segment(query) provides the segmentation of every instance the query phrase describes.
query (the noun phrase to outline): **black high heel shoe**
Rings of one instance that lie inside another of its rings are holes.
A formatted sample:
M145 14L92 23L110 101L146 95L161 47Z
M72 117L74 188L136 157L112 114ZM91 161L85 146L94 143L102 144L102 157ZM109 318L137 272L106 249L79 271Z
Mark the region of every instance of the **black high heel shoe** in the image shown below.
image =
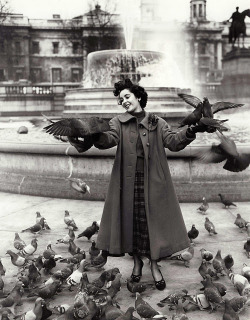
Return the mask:
M166 287L166 283L164 279L160 270L159 271L162 277L162 279L158 281L157 282L154 278L153 272L151 269L152 274L155 284L156 288L161 291L165 289Z
M140 282L140 281L142 274L142 269L144 265L143 261L140 259L140 271L139 275L134 275L132 272L131 277L131 278L133 282L138 282L136 283Z

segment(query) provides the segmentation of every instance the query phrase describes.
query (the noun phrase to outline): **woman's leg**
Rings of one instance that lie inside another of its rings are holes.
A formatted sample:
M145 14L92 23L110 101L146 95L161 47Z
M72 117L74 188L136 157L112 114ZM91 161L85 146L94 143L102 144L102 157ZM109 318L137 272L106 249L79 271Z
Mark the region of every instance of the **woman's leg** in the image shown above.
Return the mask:
M166 284L161 272L157 263L157 260L151 260L151 270L153 278L155 282L155 285L158 290L164 290L166 286Z
M134 267L132 272L131 277L134 282L139 282L142 274L143 262L140 257L140 256L136 255L138 254L133 254L134 263Z

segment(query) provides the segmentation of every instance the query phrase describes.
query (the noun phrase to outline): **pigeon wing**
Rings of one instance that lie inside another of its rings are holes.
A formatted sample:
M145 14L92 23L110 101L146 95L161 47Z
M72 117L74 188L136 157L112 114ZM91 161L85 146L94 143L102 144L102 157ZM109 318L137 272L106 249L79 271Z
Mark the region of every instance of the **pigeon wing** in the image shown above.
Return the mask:
M222 144L218 145L213 144L209 150L205 151L200 154L197 154L197 159L205 163L219 163L226 159L226 156L222 148L221 149L221 145Z
M219 101L217 102L216 103L212 105L212 109L213 113L214 114L220 111L228 109L241 107L245 104L240 104L228 102Z
M199 98L192 95L182 93L178 93L178 96L181 98L187 103L195 108L197 107L199 103L203 103L202 102Z

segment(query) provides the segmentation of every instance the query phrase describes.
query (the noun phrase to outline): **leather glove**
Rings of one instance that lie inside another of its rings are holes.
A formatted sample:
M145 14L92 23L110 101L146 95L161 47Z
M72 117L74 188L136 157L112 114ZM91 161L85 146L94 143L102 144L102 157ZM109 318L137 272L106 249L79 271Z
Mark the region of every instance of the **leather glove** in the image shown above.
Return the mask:
M205 132L212 133L216 131L216 128L209 126L207 126L203 124L198 124L200 125L190 126L187 130L187 132L190 134L196 134L198 132Z

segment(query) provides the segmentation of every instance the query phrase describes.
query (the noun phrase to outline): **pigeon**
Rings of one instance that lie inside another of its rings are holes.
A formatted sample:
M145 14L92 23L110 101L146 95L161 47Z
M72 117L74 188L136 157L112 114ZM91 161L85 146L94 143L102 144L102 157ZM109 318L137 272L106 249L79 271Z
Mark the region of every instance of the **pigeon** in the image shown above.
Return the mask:
M214 284L213 283L210 276L208 274L206 280L202 282L204 286L204 294L211 307L212 311L216 309L217 306L223 303L223 300L218 290Z
M144 292L147 288L149 286L145 283L138 282L140 283L133 282L132 278L130 277L131 278L127 278L126 283L127 281L127 287L128 291L129 291L134 294L137 292L140 293Z
M105 272L102 272L100 276L96 279L95 279L90 283L93 285L99 288L102 288L104 285L106 281L107 271L103 271Z
M116 320L133 320L133 313L135 310L135 308L133 307L128 307L128 308L125 313L124 315L121 315L116 318Z
M23 295L24 291L23 287L23 283L21 281L17 281L14 287L10 292L6 298L0 301L0 307L4 308L7 307L11 307L17 305L21 305L21 299Z
M201 249L200 250L202 259L206 260L208 262L212 260L213 258L213 254L209 251L203 248Z
M55 252L52 248L52 246L51 241L50 241L46 248L43 252L43 256L45 259L49 259L51 257L55 257L56 253Z
M39 271L43 268L43 257L44 256L40 255L35 259L35 265Z
M216 275L209 267L208 269L207 262L204 260L202 260L201 264L198 270L203 279L206 279L207 274L208 274L212 277Z
M229 299L225 299L225 308L222 320L238 320L240 319L238 314L234 311L233 307L232 307Z
M115 276L114 280L111 283L110 287L108 289L108 295L112 298L110 299L114 299L117 293L120 291L121 287L121 279L122 275L119 271Z
M244 277L248 279L249 283L250 281L250 267L246 265L248 264L244 263L243 262L243 266L241 272L241 273Z
M68 210L65 210L65 212L64 221L68 228L70 226L72 227L74 231L78 230L78 228L74 220L70 215Z
M217 232L216 232L214 224L209 220L210 219L206 217L205 219L205 223L204 224L205 228L209 233L209 235L213 234L217 234Z
M235 221L234 224L240 228L241 232L243 232L243 228L246 228L247 222L247 221L243 219L239 213L238 213Z
M86 228L83 232L78 235L77 238L84 237L86 237L89 241L91 238L99 229L97 225L97 223L98 222L94 221L91 226Z
M3 296L3 292L4 286L5 285L3 279L1 275L0 276L0 297Z
M246 255L249 260L250 256L250 237L247 237L247 240L244 244L244 248Z
M45 275L46 274L50 273L53 268L56 267L56 262L54 257L52 255L49 259L45 259L43 262L43 267Z
M245 306L247 301L247 297L243 296L238 296L236 297L232 297L234 298L230 299L230 304L234 311L238 313L239 313L243 310Z
M249 221L246 225L247 233L248 237L250 237L250 225Z
M231 206L236 206L234 207L238 206L234 203L229 199L228 199L223 195L219 193L218 195L220 198L221 203L224 204L225 208L229 208Z
M43 228L44 228L44 218L41 218L39 223L37 223L34 225L28 228L21 231L22 232L31 231L29 232L36 233L40 233Z
M45 218L41 216L40 212L36 212L36 223L40 223L41 219L44 218L44 220L43 225L44 225L43 229L51 230L49 229L51 229L48 224Z
M208 129L205 130L211 133L216 131L217 130L222 134L223 131L229 131L230 129L228 125L226 126L225 127L225 122L229 120L228 119L222 120L205 117L203 117L199 120L198 125L198 126L202 126Z
M250 154L246 153L239 153L236 145L234 141L224 135L217 133L218 136L221 142L219 145L213 143L211 147L207 150L201 153L197 154L197 159L203 162L208 163L219 163L225 160L226 161L223 167L226 170L233 172L239 172L245 170L249 166L250 162Z
M221 256L221 250L218 250L214 258L212 263L213 267L217 274L220 273L222 275L226 275L222 272L225 271L225 265L224 261Z
M72 256L80 252L81 250L75 243L72 239L69 239L69 244L68 251Z
M100 248L99 250L96 246L96 244L95 240L92 240L91 243L92 243L90 249L89 247L89 251L90 259L92 260L97 256L100 254Z
M159 315L159 312L152 308L147 302L143 300L140 294L141 293L136 292L135 308L138 314L141 318L147 319L152 318ZM164 318L163 316L162 318Z
M39 271L35 265L34 263L33 263L29 265L28 272L28 279L30 284L33 283L35 283L41 276L40 272Z
M224 261L225 267L229 270L231 271L231 269L234 264L234 260L231 254L229 254L223 259Z
M80 193L85 194L87 191L90 195L90 187L87 185L88 184L81 179L79 178L67 178L68 181L70 181L70 184L72 188Z
M75 232L74 234L73 227L71 226L68 227L69 231L68 234L64 236L64 237L57 240L56 244L60 243L69 244L69 241L72 240L74 241L75 237Z
M22 240L17 232L15 233L14 244L14 248L20 251L21 250L26 246L26 243Z
M188 236L190 240L191 243L193 243L193 240L197 238L199 234L199 229L198 231L193 223L191 230L188 231Z
M36 291L31 291L27 296L27 297L38 296L44 299L49 299L53 297L56 294L60 287L62 283L61 280L56 279L56 280L51 283L50 283L39 288L38 287Z
M82 275L85 270L86 261L84 258L80 263L79 267L66 279L66 283L69 285L69 290L71 290L71 287L76 285L79 284L82 277Z
M60 270L60 271L62 278L63 279L67 279L73 272L74 268L74 264L72 263L68 263L64 268Z
M12 264L18 267L23 267L27 262L26 258L17 254L10 250L7 250L6 254L10 255Z
M24 258L25 257L32 255L37 249L37 241L39 241L35 238L33 239L32 239L30 244L26 245L20 252L20 256L21 254Z
M172 317L172 320L187 320L189 319L186 314L184 310L182 301L180 298L177 302L177 305L175 313Z
M235 288L237 289L238 293L242 296L246 295L250 293L250 285L248 281L248 279L243 276L239 274L235 274L232 272L231 271L228 275Z
M195 108L193 112L190 113L183 119L181 121L178 128L182 127L186 125L190 126L195 124L198 123L202 116L202 113L203 105L201 101Z
M89 136L98 133L109 131L110 129L109 123L105 120L101 118L96 117L86 118L82 119L76 118L68 118L62 119L51 124L43 128L49 134L55 135L72 137L76 138Z
M106 263L107 261L108 251L104 250L102 250L100 254L91 260L91 266L98 269L102 268Z
M211 105L207 97L204 98L203 102L197 97L188 94L180 93L177 95L181 98L187 103L195 108L201 103L203 104L203 116L212 118L214 114L220 111L228 109L241 107L245 105L243 104L239 104L228 102L219 101Z
M202 203L198 209L197 207L197 211L205 215L207 210L208 210L209 206L209 205L205 197L202 198Z
M3 276L4 276L6 272L6 268L3 266L1 258L0 259L0 275Z
M180 254L175 256L173 256L169 259L173 260L177 260L184 261L184 263L185 267L189 267L190 261L193 258L194 254L194 248L192 243L191 243L189 248Z

